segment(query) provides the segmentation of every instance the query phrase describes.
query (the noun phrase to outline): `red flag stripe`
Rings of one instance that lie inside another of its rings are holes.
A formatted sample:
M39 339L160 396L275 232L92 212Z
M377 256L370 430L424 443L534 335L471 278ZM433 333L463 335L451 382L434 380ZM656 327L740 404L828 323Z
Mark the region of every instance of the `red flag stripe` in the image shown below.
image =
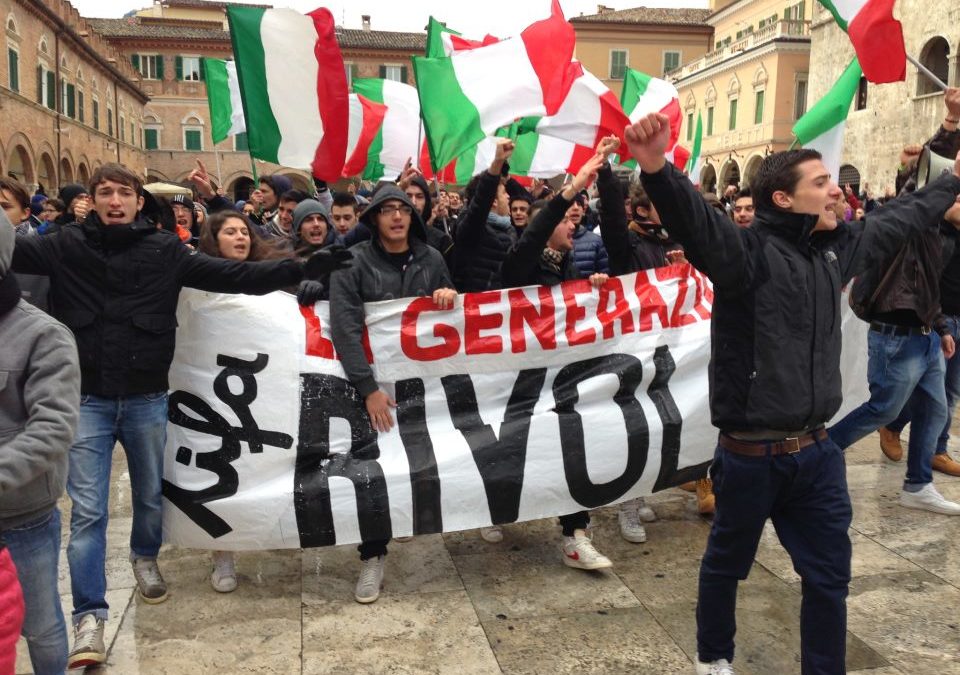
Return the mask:
M349 119L349 107L346 74L340 49L334 32L335 24L334 18L330 11L324 8L319 8L308 14L313 19L318 38L313 49L319 66L317 83L318 107L324 130L323 136L316 150L312 166L312 174L319 179L332 182L339 178L345 161Z
M856 51L863 73L871 83L887 83L906 80L906 56L902 26L893 16L894 0L871 0L862 8L848 25L847 33Z
M566 97L576 77L569 67L570 60L569 56L575 49L575 33L571 24L565 20L558 0L553 0L550 17L532 24L521 33L530 62L539 79L544 96L544 103L547 115L554 115Z

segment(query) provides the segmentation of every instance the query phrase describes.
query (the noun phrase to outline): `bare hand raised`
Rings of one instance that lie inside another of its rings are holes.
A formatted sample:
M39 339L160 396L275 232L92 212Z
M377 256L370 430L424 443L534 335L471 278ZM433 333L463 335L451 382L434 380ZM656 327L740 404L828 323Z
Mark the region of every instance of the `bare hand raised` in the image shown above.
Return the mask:
M669 117L660 113L650 113L625 128L625 138L629 152L636 160L641 169L646 173L655 173L663 168L666 162L664 154L669 143L670 135Z

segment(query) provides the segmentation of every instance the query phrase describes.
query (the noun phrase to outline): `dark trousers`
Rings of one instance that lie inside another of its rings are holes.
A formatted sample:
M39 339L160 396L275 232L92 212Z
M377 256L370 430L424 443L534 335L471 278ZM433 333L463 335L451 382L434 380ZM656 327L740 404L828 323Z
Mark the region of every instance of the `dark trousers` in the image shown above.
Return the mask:
M576 529L586 529L590 521L589 513L585 510L571 514L559 516L560 524L562 528L562 532L564 536L573 536Z
M358 550L362 561L378 556L387 554L387 546L390 540L373 540L375 541L364 542L358 545Z
M802 581L801 623L801 658L803 675L835 675L845 672L846 600L850 578L851 545L848 534L852 513L845 475L845 462L842 450L829 439L804 448L796 454L759 457L743 456L718 447L711 470L717 509L700 570L697 616L699 660L708 662L723 658L733 661L737 583L748 577L766 520L769 516Z

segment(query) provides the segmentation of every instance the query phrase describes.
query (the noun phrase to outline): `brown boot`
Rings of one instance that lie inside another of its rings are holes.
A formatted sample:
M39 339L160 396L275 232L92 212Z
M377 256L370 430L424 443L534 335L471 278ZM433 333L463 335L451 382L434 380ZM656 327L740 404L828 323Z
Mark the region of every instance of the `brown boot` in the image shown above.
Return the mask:
M900 434L890 430L884 426L879 428L878 431L880 438L880 445L883 453L890 461L898 462L902 460L903 454L903 448L900 439Z
M947 453L941 453L939 454L935 454L932 461L932 468L947 475L960 477L960 463L951 458Z
M713 492L711 479L705 478L696 481L696 489L698 506L698 510L701 515L713 515L715 511L715 496Z

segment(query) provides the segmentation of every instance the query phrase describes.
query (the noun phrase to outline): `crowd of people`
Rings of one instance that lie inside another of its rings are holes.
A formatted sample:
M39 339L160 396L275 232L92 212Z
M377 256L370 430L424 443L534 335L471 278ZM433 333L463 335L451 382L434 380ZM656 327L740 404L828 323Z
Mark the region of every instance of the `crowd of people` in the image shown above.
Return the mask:
M453 306L459 293L587 279L597 288L614 276L688 261L714 284L709 404L713 423L720 431L710 475L691 485L701 514L714 515L698 588L696 673L733 674L736 584L748 575L766 519L770 518L802 579L802 664L804 673L844 673L846 597L850 574L850 508L842 450L877 429L884 456L901 461L900 431L911 423L901 506L960 516L960 505L946 500L933 486L933 471L960 477L960 465L946 453L950 422L960 390L960 361L953 357L960 334L960 253L955 253L960 220L960 158L951 173L919 187L916 168L921 145L903 149L896 196L838 187L814 150L791 150L767 156L748 187L725 186L722 196L701 193L663 154L670 134L666 118L653 113L624 130L626 141L641 170L638 176L619 175L609 161L622 142L606 137L580 171L558 186L510 177L511 139L499 139L493 162L460 192L429 182L410 163L396 179L335 192L319 181L308 195L280 174L262 176L247 200L234 202L220 193L199 160L189 179L193 195L151 196L135 173L116 163L98 168L87 185L65 185L54 199L32 194L13 178L1 178L0 291L0 412L0 673L21 629L37 675L105 662L107 506L113 449L118 441L126 453L133 500L129 558L143 602L162 603L169 595L160 568L163 457L167 422L167 374L174 352L177 297L182 286L223 293L293 292L300 303L330 302L332 341L377 433L391 430L396 403L376 380L363 347L364 302L429 295L440 309ZM827 431L840 405L840 291L850 283L850 304L869 324L869 399ZM560 515L560 560L572 568L598 571L614 564L592 544L589 511ZM360 543L356 601L372 604L383 589L388 540ZM57 503L65 488L72 502L67 553L73 606L71 647L57 591L61 523ZM926 147L951 158L960 151L960 90L946 93L947 118ZM657 516L641 498L619 505L619 533L629 542L646 542L645 524ZM234 555L220 550L212 554L211 586L224 594L238 587ZM486 542L503 540L501 525L481 528Z

